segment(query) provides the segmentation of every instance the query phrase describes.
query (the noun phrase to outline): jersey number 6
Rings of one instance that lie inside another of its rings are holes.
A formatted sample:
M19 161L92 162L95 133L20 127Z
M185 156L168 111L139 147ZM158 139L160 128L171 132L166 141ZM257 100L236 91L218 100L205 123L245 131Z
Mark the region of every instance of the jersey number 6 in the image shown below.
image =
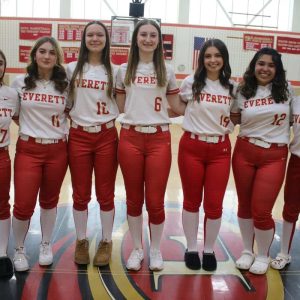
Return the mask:
M156 97L155 99L154 106L154 110L158 112L161 111L161 106L162 98L160 97Z

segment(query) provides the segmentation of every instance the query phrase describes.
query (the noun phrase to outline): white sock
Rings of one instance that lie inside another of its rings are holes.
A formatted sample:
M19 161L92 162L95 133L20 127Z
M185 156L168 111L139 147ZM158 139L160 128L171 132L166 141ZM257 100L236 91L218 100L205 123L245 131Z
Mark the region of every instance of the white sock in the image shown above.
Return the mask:
M24 242L29 228L30 220L18 220L17 218L13 217L12 222L13 233L14 235L16 248L23 247L24 247Z
M150 247L153 249L160 250L160 244L163 231L164 227L164 222L160 223L162 224L154 224L150 223L150 227L151 239L151 243Z
M246 250L252 253L253 253L253 248L254 234L254 230L253 219L250 219L238 218L238 221L242 239L243 240L244 250Z
M197 242L197 238L199 222L199 212L189 212L184 209L183 208L182 215L182 222L183 228L187 243L187 247L188 251L198 251Z
M79 211L73 208L73 215L75 226L76 231L77 239L80 240L86 239L87 223L88 216L88 212L87 209L82 211Z
M51 242L53 230L55 225L57 210L56 206L55 208L50 209L46 209L40 208L40 218L42 237L42 242Z
M128 224L130 233L133 241L134 247L136 249L141 249L142 247L142 232L143 220L142 213L140 216L136 217L134 217L127 215Z
M9 238L11 223L11 219L9 216L9 218L2 220L0 220L0 235L1 239L0 244L0 257L5 256L7 256L7 250Z
M115 209L111 209L113 210L107 211L100 210L100 214L102 229L102 240L105 241L110 242L112 239L112 235L113 225L114 219Z
M271 244L273 240L274 234L274 229L265 230L261 230L256 228L254 228L255 234L255 238L257 245L257 254L260 256L264 256L268 257L269 255L269 251Z
M284 220L283 221L282 229L281 246L281 253L288 255L290 250L290 248L292 241L295 228L295 223L291 223Z
M218 235L220 229L222 218L214 219L210 219L206 218L205 223L205 230L204 251L206 253L213 253L213 251L214 245Z

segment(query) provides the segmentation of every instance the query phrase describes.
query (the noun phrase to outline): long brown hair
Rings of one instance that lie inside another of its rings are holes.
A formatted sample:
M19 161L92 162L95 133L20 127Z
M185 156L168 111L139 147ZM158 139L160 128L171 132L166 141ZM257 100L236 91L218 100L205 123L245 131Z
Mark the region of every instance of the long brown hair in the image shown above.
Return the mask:
M139 62L139 49L137 43L137 36L140 28L144 25L152 25L157 29L158 33L159 40L158 45L154 52L153 61L157 79L157 85L160 87L164 87L167 81L166 68L163 55L162 37L161 32L160 26L153 20L147 19L138 22L133 32L131 46L129 55L127 68L124 81L125 85L131 85L134 81L136 74L137 67Z
M0 48L0 56L2 56L4 63L4 70L2 75L0 79L0 85L4 84L3 83L3 79L5 74L7 63L7 62L6 58L2 50Z
M84 64L88 62L88 57L89 51L86 45L85 39L86 35L87 28L91 25L96 24L100 26L104 29L106 38L106 42L101 54L101 61L104 65L107 72L108 79L108 83L106 93L109 98L112 98L113 90L113 73L110 58L110 41L108 31L106 27L102 22L98 21L90 21L85 27L82 36L79 54L77 63L70 82L70 100L74 100L75 81L77 77L82 78Z
M25 90L29 90L36 87L36 81L40 79L38 72L38 66L36 62L36 53L40 46L47 42L49 42L53 47L57 58L55 66L53 67L53 71L50 79L55 83L55 89L62 93L65 91L68 85L66 73L65 69L62 65L63 59L62 51L57 41L52 37L40 37L36 42L31 50L30 55L30 62L26 69L27 73L24 80L25 84Z

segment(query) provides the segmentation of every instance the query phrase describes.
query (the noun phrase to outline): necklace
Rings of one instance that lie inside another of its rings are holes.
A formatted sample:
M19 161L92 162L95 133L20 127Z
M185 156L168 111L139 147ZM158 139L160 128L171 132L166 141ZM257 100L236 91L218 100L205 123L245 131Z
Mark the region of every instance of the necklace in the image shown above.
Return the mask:
M49 80L41 79L40 82L42 85L44 89L50 84L51 80Z

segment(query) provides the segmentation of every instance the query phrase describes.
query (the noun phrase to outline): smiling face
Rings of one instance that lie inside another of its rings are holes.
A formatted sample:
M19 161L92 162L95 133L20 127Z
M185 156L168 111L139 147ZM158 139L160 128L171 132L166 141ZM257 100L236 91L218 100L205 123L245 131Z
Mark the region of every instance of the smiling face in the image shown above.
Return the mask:
M53 69L57 61L57 54L55 49L53 45L49 42L45 42L39 46L35 54L35 60L37 64L39 72L51 72Z
M106 44L106 34L104 29L101 25L97 24L92 24L86 28L85 39L86 46L89 51L89 52L96 53L101 53L104 48Z
M267 55L265 54L261 56L260 56L256 62L255 67L255 76L257 80L258 85L264 86L270 83L274 78L276 74L276 67L271 55Z
M158 45L159 41L159 34L157 30L154 26L150 24L145 24L147 25L142 25L139 29L137 36L137 44L140 53L154 53Z
M224 63L223 58L220 52L216 47L212 46L207 48L204 54L204 66L206 70L208 79L209 78L212 77L219 77L220 72L223 67Z

